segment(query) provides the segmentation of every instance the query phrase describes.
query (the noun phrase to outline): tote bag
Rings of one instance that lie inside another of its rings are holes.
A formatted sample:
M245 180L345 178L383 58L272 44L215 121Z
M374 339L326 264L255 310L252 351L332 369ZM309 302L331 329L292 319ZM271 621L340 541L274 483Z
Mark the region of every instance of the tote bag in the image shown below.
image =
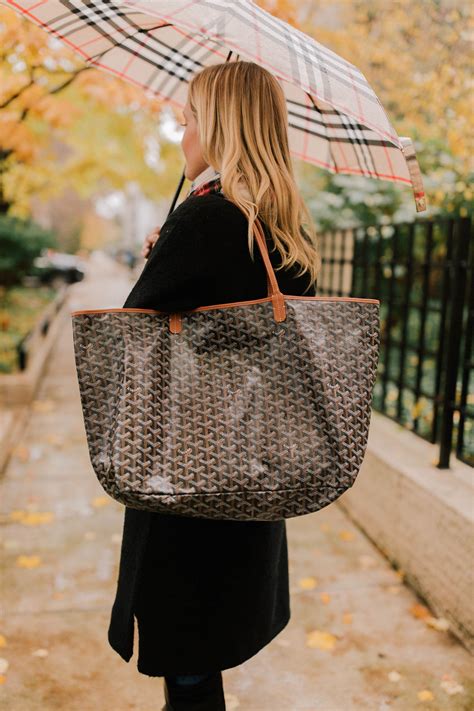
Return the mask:
M131 508L200 518L242 520L280 520L314 512L333 502L354 483L365 455L371 415L371 402L379 355L379 300L364 298L287 295L280 292L259 220L255 224L255 238L266 268L268 296L240 302L203 306L178 313L136 308L89 309L71 312L76 368L90 461L101 486L112 498Z

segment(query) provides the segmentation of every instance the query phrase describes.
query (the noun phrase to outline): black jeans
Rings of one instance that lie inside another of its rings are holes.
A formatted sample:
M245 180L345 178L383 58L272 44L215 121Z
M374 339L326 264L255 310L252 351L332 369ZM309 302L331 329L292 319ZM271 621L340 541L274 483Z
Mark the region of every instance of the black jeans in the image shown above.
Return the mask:
M203 674L171 675L165 675L165 694L167 703L176 711L226 711L225 700L223 686L222 671Z
M197 675L183 675L167 676L166 679L174 684L187 686L201 681L211 675L209 674L199 674Z

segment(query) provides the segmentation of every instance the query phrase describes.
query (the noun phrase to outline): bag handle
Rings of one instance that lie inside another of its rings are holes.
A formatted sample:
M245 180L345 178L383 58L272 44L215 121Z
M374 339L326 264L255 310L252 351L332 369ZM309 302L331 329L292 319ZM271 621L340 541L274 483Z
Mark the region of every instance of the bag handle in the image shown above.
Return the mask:
M253 231L259 249L263 259L267 275L267 298L271 298L273 307L273 313L275 322L279 323L286 319L286 307L283 293L280 291L276 275L271 263L264 233L259 218L255 219ZM182 322L181 312L170 313L169 320L169 330L173 333L177 333L181 332Z

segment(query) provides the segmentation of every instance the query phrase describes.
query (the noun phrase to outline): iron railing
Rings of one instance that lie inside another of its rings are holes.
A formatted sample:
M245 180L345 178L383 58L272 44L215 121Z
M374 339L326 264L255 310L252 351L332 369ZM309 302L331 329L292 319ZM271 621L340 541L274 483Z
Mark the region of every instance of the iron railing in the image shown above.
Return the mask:
M432 443L439 443L440 449L438 468L448 468L451 450L463 462L474 466L474 396L473 379L474 247L472 217L420 219L412 222L345 229L321 234L319 242L323 266L318 281L318 294L375 298L380 299L380 324L381 334L379 366L372 404L374 408Z

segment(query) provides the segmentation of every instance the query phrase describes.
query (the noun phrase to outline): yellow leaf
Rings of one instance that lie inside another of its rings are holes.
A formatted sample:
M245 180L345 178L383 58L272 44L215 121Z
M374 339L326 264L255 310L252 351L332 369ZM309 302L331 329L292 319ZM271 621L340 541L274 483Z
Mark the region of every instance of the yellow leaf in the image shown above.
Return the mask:
M336 643L337 639L333 634L319 630L315 630L307 634L307 641L306 643L308 647L321 649L322 650L329 651L333 649Z
M313 589L318 585L317 580L313 577L306 577L308 578L303 578L299 580L299 586L304 590L309 590Z
M330 594L326 592L321 592L320 594L320 598L323 604L327 604L330 602L331 598Z
M437 618L430 616L425 619L426 624L432 628L438 631L445 631L449 630L450 625L448 620L444 618Z
M33 411L37 412L46 413L52 411L54 408L55 404L53 400L33 400L31 404Z
M355 536L354 532L346 530L342 530L339 534L340 539L344 541L352 541L355 537Z
M352 624L353 618L351 613L347 612L346 611L343 615L342 620L344 624Z
M111 500L109 497L103 496L98 496L100 497L96 497L91 501L93 507L99 508L107 505L110 504Z
M14 510L10 512L10 516L11 520L16 521L21 521L27 513L26 511L22 510Z
M0 648L7 646L7 643L6 638L4 635L0 634Z
M28 555L21 555L17 557L16 562L17 567L26 568L33 568L38 567L41 563L41 557L36 555L26 556Z
M409 609L412 616L418 619L425 619L431 615L429 609L423 605L419 604L415 604Z
M0 685L5 683L6 679L6 676L2 675L0 675Z
M46 523L50 523L54 518L54 514L51 512L29 512L21 519L21 523L25 525L38 525Z
M422 690L417 693L417 696L420 701L430 701L434 699L434 697L433 693L429 690L424 689L426 690Z
M57 446L61 447L63 443L63 439L60 436L55 433L49 433L46 437L46 441L51 444Z

